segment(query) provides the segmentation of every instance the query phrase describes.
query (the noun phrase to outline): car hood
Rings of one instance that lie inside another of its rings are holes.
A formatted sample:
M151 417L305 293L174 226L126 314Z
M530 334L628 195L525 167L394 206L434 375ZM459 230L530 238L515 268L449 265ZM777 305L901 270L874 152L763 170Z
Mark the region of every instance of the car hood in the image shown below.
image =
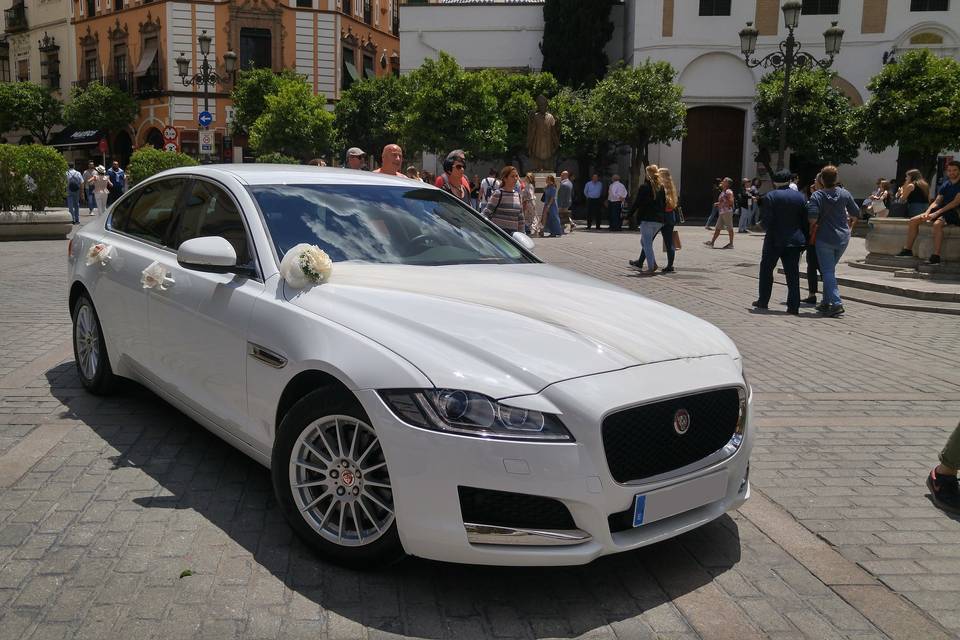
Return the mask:
M465 388L497 398L535 393L558 381L662 361L725 354L739 359L734 343L716 327L691 315L600 280L546 264L420 266L336 263L329 283L299 291L285 285L284 294L291 303L351 329L387 347L419 368L439 388Z

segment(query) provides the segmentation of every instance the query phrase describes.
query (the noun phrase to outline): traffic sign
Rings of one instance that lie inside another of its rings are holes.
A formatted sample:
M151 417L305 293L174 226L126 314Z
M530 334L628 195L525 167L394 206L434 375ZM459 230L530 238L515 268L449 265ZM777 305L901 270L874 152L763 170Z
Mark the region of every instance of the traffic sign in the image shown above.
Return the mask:
M207 111L201 111L198 117L198 123L202 126L206 127L210 125L213 121L213 117L211 113Z
M101 138L98 144L98 150L102 153L106 153L108 149L108 143L106 138Z
M164 151L170 152L174 152L178 151L177 143L173 142L167 142L164 146Z
M163 136L165 140L173 141L177 139L178 135L177 129L172 126L167 126L163 132Z
M201 154L208 155L213 153L214 139L214 135L212 132L202 131L199 134L199 145Z

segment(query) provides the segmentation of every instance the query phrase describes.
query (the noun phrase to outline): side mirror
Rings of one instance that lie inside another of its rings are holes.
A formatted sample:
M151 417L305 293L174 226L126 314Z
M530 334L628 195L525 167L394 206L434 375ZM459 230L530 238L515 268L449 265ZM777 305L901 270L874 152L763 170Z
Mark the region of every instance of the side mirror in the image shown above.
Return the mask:
M522 232L517 231L512 234L512 239L523 247L528 250L532 250L535 246L534 241L529 236Z
M177 253L177 261L183 267L200 271L223 273L235 271L237 259L236 253L232 245L224 238L217 236L207 236L190 239L181 244Z

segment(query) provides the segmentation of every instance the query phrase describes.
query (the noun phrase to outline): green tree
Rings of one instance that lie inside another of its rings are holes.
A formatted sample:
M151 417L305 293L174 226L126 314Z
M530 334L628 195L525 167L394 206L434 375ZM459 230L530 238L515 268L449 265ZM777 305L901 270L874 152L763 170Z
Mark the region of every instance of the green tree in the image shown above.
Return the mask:
M849 164L854 162L858 154L861 138L857 122L857 110L843 93L830 83L836 74L819 69L800 68L792 71L790 82L790 101L786 118L787 144L791 151L791 168L800 174L804 182L812 179L818 169L826 164ZM755 110L754 140L760 152L757 156L762 159L770 172L769 158L779 147L781 104L784 77L782 71L776 71L763 77L757 88Z
M266 96L266 108L254 123L249 132L251 148L258 154L277 152L302 159L319 156L330 148L333 131L333 114L326 110L326 99L322 94L315 95L310 85L300 77L293 79L281 79L276 93Z
M925 48L897 55L896 63L885 65L879 74L873 77L867 87L872 95L861 111L860 120L868 151L879 152L894 145L899 146L898 177L911 168L919 168L927 177L933 174L937 155L944 150L960 148L960 63L949 57L938 57ZM905 165L916 163L916 167Z
M199 162L185 153L164 151L148 146L136 150L132 155L127 170L131 185L141 181L167 169L185 166L195 166Z
M295 72L289 69L285 69L278 74L268 68L253 68L248 70L238 72L237 80L230 94L234 109L234 114L231 127L234 133L248 133L257 119L266 109L266 99L268 95L276 94L283 80L294 80L299 78Z
M93 81L85 88L76 87L72 90L71 101L64 107L63 116L67 123L79 129L90 130L103 130L107 132L116 132L128 127L136 118L139 112L139 105L132 97L122 90Z
M298 165L301 163L296 157L288 156L278 152L270 152L259 156L255 159L257 163L277 164L291 164Z
M576 184L581 188L575 189L575 193L580 193L583 184L589 179L590 165L599 156L602 143L597 123L598 119L589 98L589 93L585 90L575 90L565 87L550 101L550 109L557 121L559 127L560 147L560 155L576 159L578 167Z
M0 83L0 133L18 129L23 129L29 132L34 140L42 144L47 144L53 128L63 122L63 104L51 94L50 89L31 82Z
M440 152L461 148L479 157L500 157L506 150L507 128L503 118L497 110L497 100L481 73L465 72L449 54L441 52L436 60L426 60L421 67L409 74L406 79L409 83L409 98L399 118L399 129L404 145L410 150L425 150Z
M519 170L523 172L521 156L527 156L527 132L529 116L536 108L535 98L541 94L549 98L555 96L560 88L559 84L550 73L513 73L492 69L475 72L479 77L479 83L493 94L497 102L496 110L500 115L506 128L505 138L506 146L505 152L499 156L506 164L515 163Z
M42 211L49 205L56 202L58 207L67 196L65 176L68 166L62 154L54 148L37 144L19 146L20 161L18 174L31 177L36 188L27 191L26 203L30 205L33 211Z
M613 33L614 26L610 19L610 12L615 0L593 0L586 2L579 0L545 0L543 11L544 19L544 32L541 48L543 56L542 70L552 74L560 83L573 88L590 87L605 76L609 60L604 50Z
M344 91L334 110L336 135L335 144L338 152L355 145L378 157L382 147L399 140L399 121L408 99L407 83L404 79L388 75L354 82L348 90Z
M633 150L631 165L631 188L635 189L640 182L640 176L645 166L649 163L648 148L650 144L666 143L681 139L685 134L686 109L681 99L682 87L674 82L676 72L668 62L647 60L641 65L634 67L622 65L612 68L606 77L598 83L591 93L589 101L593 112L597 115L597 127L604 132L612 142L630 145Z

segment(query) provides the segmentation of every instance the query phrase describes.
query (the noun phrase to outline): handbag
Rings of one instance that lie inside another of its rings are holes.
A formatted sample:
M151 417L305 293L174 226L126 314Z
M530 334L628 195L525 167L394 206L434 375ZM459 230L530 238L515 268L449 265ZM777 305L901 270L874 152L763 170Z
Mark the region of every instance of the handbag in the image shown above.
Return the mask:
M884 200L873 200L870 207L872 212L874 216L882 218L887 217L889 213L889 211L883 201Z

